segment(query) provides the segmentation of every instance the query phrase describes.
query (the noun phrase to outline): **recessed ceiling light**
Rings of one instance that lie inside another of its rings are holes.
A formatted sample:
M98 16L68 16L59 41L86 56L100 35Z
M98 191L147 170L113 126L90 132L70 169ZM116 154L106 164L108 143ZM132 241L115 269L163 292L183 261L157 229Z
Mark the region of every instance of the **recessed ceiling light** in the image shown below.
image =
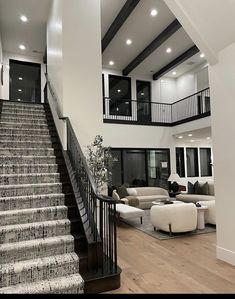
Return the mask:
M27 22L28 20L28 18L27 17L23 15L24 16L20 16L22 17L20 18L22 22Z
M176 75L177 74L174 70L174 72L172 72L172 75Z
M156 16L158 13L158 12L156 9L152 9L150 14L151 14L152 17Z
M24 79L21 77L19 77L19 80L22 81Z
M27 48L23 45L19 45L19 47L21 50L25 50Z
M19 92L22 92L22 89L18 89Z
M162 78L161 82L164 83L165 82Z
M132 44L132 40L128 39L127 38L126 43L127 45L131 45Z
M201 58L204 58L205 56L204 52L203 54L202 52L200 55Z
M109 61L109 65L114 65L114 61Z
M120 88L119 90L117 90L118 93L122 93L121 92Z
M167 48L166 52L169 53L173 52L172 51L172 49L171 48Z
M192 142L192 143L196 141L194 140L189 141Z
M21 99L17 99L17 101L21 101Z
M180 136L177 138L182 139L183 139L183 136Z
M192 137L194 135L192 134L188 134L188 137Z
M209 140L212 138L210 137L205 138L208 140Z

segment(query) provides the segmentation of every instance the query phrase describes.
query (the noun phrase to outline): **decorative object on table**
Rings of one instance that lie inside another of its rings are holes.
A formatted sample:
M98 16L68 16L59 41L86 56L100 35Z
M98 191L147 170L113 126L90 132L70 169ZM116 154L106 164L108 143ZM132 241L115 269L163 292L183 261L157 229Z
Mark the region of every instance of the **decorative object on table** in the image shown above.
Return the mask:
M180 178L178 174L176 173L172 173L168 179L168 182L170 182L170 192L171 192L175 193L179 191L179 184L176 182L180 180Z
M95 182L97 186L97 189L98 193L102 193L106 188L107 190L107 186L112 185L112 170L113 164L115 161L112 155L110 147L107 147L103 146L103 138L101 135L97 135L94 139L93 143L91 145L87 146L87 157L86 157L88 164L90 170L94 177Z

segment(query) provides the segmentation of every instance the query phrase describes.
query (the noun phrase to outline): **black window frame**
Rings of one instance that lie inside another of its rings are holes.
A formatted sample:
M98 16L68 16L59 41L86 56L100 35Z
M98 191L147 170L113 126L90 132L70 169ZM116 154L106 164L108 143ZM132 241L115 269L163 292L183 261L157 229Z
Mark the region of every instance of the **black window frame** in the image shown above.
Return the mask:
M209 147L201 147L199 148L200 158L200 173L201 177L212 177L213 175L212 166L211 162L212 163L211 157L212 153L212 149ZM209 149L210 153L208 157L207 155L207 159L209 156L208 163L209 161L208 165L210 165L210 169L209 167L210 171L208 175L206 175L202 174L202 169L201 165L202 165L201 155L202 157L201 152L202 150L206 150L207 152Z
M199 177L199 156L198 158L199 151L198 147L186 147L186 161L187 173L187 177L191 178L195 177ZM194 176L188 174L188 163L187 150L194 150L196 153L196 155L194 155L195 173L195 175L192 175Z
M181 178L185 178L186 177L186 173L185 166L186 166L185 159L185 148L183 147L177 147L175 148L176 164L176 171ZM177 150L183 151L179 154L181 155L181 165L177 164L180 162L178 159L177 154ZM182 169L183 173L182 175L181 171ZM183 158L182 156L183 153Z

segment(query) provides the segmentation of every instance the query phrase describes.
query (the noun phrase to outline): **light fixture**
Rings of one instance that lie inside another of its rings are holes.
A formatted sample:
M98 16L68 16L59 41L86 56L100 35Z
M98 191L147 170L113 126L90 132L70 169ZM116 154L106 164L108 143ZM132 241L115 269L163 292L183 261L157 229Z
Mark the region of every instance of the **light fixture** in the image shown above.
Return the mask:
M110 66L114 65L114 61L109 61L109 65L112 65Z
M119 93L121 93L121 90L119 89L116 91Z
M183 139L183 136L179 136L178 139Z
M21 99L17 99L17 101L21 101Z
M21 81L24 79L21 77L17 78Z
M28 18L26 16L22 15L21 18L20 18L22 22L27 22L28 20Z
M210 137L205 138L208 140L209 140L212 138Z
M141 95L142 96L146 95L142 92Z
M196 141L194 140L189 141L192 143L193 143Z
M25 50L27 48L22 44L20 46L19 44L19 48L22 50Z
M18 92L22 92L22 89L18 89Z
M152 17L156 16L158 13L158 12L156 9L152 9L150 14L151 14Z
M188 134L188 137L192 137L194 135L192 134Z
M161 82L162 83L166 82L162 79Z
M128 39L127 38L126 43L127 45L131 45L132 44L132 40Z
M201 58L204 58L205 56L204 52L203 54L202 52L200 55Z
M172 49L171 48L167 48L166 52L169 53L173 52L172 51Z
M180 181L180 177L179 176L177 173L171 173L171 174L168 179L168 182L172 182L170 184L170 191L174 193L177 193L179 190L179 186L178 182Z
M176 75L177 74L174 70L174 72L172 72L172 75Z

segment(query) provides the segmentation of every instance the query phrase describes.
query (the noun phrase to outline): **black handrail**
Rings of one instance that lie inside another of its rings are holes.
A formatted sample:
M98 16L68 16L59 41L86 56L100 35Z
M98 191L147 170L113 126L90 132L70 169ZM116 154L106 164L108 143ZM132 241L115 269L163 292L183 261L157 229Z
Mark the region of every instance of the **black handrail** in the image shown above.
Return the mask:
M75 192L75 196L78 204L80 198L82 198L82 202L83 204L80 212L85 229L88 246L88 251L91 250L90 255L88 252L88 267L97 269L101 268L103 274L112 273L117 273L118 268L117 261L117 240L116 217L116 207L117 201L110 197L98 194L95 182L81 148L69 118L62 115L58 104L58 99L49 80L48 74L46 74L46 80L54 102L55 102L57 116L62 120L66 121L67 127L67 153L73 173L73 185L75 180L79 193ZM90 263L89 259L92 260Z

